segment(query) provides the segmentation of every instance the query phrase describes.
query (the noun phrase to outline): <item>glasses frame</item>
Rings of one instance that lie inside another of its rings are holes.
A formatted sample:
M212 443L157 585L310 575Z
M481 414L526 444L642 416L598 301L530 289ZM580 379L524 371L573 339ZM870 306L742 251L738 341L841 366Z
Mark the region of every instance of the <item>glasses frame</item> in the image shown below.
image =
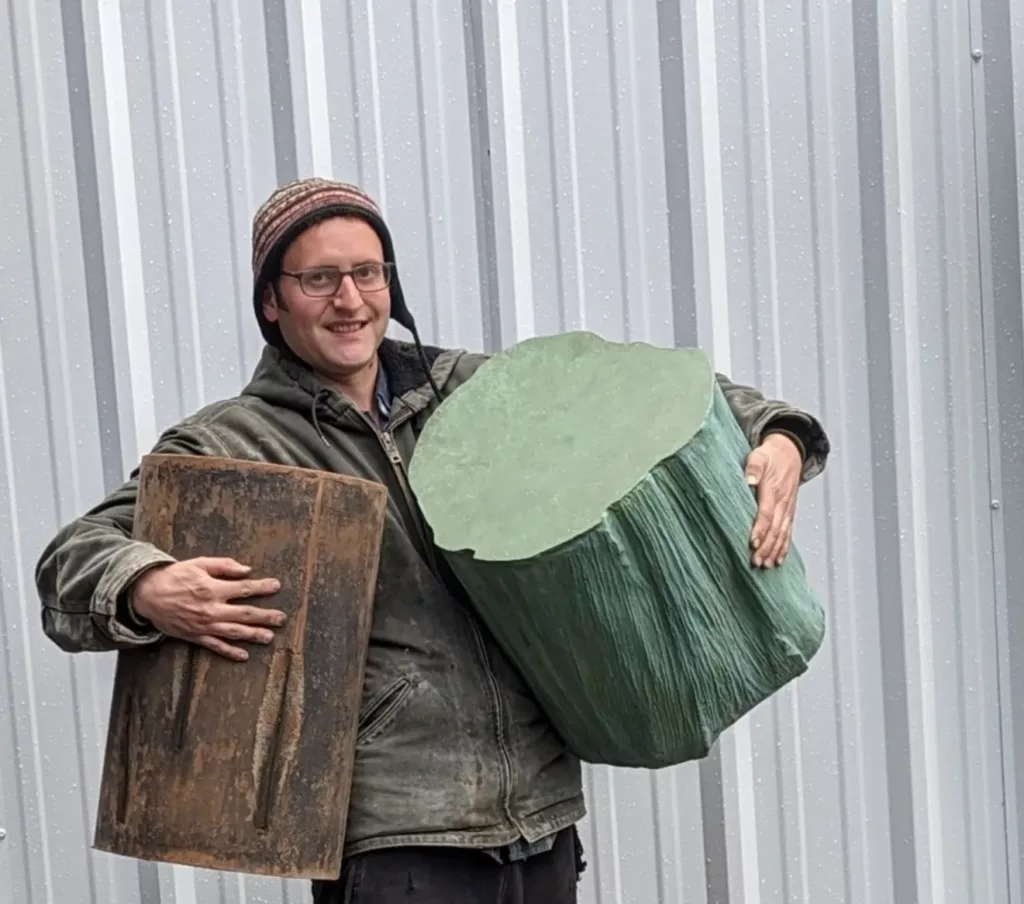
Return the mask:
M369 261L363 261L347 271L332 265L317 266L295 271L280 270L281 275L290 277L297 280L300 289L307 297L322 299L335 297L339 292L346 276L351 278L358 291L372 293L383 291L390 287L394 265L393 262ZM338 283L331 291L317 292L310 292L305 284L305 276L314 273L322 273L328 271L338 273ZM356 271L370 265L382 268L383 285L367 288L362 288L355 275Z

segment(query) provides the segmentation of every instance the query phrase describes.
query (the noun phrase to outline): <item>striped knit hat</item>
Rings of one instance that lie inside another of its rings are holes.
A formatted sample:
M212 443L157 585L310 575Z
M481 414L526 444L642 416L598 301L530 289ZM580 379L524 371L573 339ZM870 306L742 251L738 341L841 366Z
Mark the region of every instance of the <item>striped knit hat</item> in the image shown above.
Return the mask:
M380 239L385 260L393 264L390 288L391 304L391 318L411 332L418 347L420 343L414 320L407 307L398 274L392 239L379 208L372 198L358 187L347 183L317 178L308 178L286 184L275 190L257 211L253 219L252 239L253 298L256 317L265 340L275 347L282 348L284 343L277 325L267 320L263 313L263 292L268 281L276 275L285 251L298 235L312 225L332 216L349 216L361 218L374 229Z

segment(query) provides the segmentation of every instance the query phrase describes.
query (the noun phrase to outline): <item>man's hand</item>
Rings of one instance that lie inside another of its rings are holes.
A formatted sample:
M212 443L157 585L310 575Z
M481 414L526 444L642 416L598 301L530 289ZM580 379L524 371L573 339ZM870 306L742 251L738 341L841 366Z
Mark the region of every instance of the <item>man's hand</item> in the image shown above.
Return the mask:
M270 628L283 626L285 619L283 612L250 605L233 604L232 600L275 594L280 588L279 582L273 578L249 579L250 568L229 558L196 558L151 569L138 578L132 591L131 606L135 614L149 621L163 634L195 643L230 659L242 662L248 658L248 652L226 640L266 644L273 640L274 635Z
M800 450L793 441L783 434L770 434L748 457L745 471L747 482L757 489L758 511L751 535L754 566L770 568L782 563L789 551L798 490L800 485L803 466Z

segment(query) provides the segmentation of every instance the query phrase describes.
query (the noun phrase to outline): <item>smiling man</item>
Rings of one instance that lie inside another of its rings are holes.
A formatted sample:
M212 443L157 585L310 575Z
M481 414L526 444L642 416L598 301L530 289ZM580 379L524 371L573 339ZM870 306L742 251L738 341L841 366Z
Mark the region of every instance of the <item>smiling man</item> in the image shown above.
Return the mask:
M313 884L316 904L571 904L583 865L576 825L584 814L580 763L566 748L518 674L468 606L464 592L435 550L407 482L405 469L425 420L485 359L481 354L422 347L402 289L390 233L374 201L353 185L311 178L280 187L257 212L253 224L253 304L266 347L250 382L237 397L214 403L162 433L154 452L224 456L322 469L379 481L390 490L381 552L342 873L336 882ZM138 472L84 516L63 528L43 552L36 571L45 633L68 651L128 650L175 636L237 661L247 658L246 645L271 643L283 613L252 604L278 588L275 576L253 579L247 564L218 558L176 562L161 551L131 539L138 485ZM817 420L802 411L720 378L726 396L753 449L746 469L760 501L752 542L755 563L768 568L786 556L798 486L823 469L829 445ZM411 331L412 344L384 337L390 319Z

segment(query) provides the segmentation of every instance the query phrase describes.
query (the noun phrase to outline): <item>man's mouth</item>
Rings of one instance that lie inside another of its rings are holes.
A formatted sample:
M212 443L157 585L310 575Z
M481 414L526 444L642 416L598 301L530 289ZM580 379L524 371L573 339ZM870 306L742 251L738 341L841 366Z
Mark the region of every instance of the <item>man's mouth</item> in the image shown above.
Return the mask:
M356 322L352 322L332 324L325 328L330 332L338 334L345 334L357 332L368 324L368 321L360 321Z

